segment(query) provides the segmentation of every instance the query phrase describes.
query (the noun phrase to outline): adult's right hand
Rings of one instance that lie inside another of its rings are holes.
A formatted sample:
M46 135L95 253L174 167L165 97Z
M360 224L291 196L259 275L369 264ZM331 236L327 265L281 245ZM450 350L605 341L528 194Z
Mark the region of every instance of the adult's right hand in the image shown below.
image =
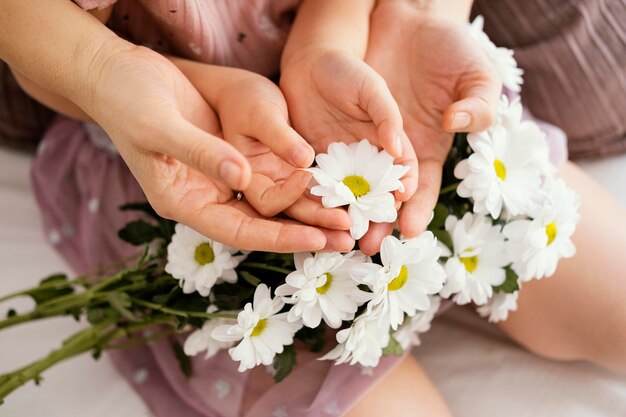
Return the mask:
M366 60L386 81L399 106L405 130L417 154L419 171L417 192L404 204L400 213L399 224L403 234L408 237L415 236L426 228L438 199L442 177L442 169L452 144L454 132L473 132L485 130L493 123L502 86L495 69L486 56L469 34L465 14L454 7L454 3L472 3L468 1L432 2L431 9L421 10L416 2L405 0L380 0L372 15L370 37ZM391 227L384 224L373 225L367 236L358 243L365 253L377 253L382 238L391 232ZM438 5L442 7L441 13L437 10Z
M251 170L246 158L231 145L219 137L221 129L216 114L177 67L164 57L148 49L128 44L120 40L112 40L114 45L105 45L92 61L91 90L75 100L110 136L152 205L159 214L188 225L208 237L241 249L283 252L314 251L327 247L327 236L333 232L282 220L262 218L247 202L235 200L233 190L244 190L250 182Z

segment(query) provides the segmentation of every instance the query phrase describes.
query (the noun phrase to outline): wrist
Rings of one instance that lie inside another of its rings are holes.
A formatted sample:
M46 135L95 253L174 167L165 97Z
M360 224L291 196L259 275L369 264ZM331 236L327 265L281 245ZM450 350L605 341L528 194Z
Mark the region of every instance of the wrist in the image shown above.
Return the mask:
M331 54L351 54L355 56L359 56L354 51L337 42L329 41L322 41L312 40L308 42L299 42L297 46L293 48L289 51L285 51L281 59L281 72L287 71L291 68L299 67L303 62L305 66L311 66L321 58L326 55Z
M102 36L82 42L75 48L70 59L71 69L75 75L71 78L71 82L64 86L62 94L88 113L93 111L99 100L99 91L107 91L106 83L109 77L108 72L113 64L119 58L127 54L132 54L136 46L120 38L111 32Z
M463 24L468 22L473 2L473 0L378 0L377 9L380 7L395 7L406 8L407 12L415 13L424 16L456 23Z

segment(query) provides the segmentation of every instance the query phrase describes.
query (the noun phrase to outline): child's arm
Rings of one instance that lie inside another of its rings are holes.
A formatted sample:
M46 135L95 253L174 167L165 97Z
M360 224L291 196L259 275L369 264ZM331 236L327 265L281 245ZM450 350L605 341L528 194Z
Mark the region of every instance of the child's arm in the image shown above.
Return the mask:
M368 36L368 31L370 15L376 0L305 0L299 8L296 20L290 33L288 41L282 56L281 66L287 66L304 54L308 54L310 49L335 48L352 52L358 57L363 58L366 51Z

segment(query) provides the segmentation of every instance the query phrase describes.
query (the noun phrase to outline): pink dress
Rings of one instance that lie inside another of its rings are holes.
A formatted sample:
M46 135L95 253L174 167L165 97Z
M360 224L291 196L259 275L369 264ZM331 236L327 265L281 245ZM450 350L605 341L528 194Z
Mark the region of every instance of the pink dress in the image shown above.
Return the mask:
M193 359L193 376L185 379L172 352L170 340L162 340L143 347L111 354L120 371L151 409L155 417L308 417L341 416L399 362L399 358L385 358L376 369L363 369L358 366L335 366L331 363L319 361L307 351L299 352L297 365L293 373L279 384L274 384L270 370L262 367L246 373L238 373L236 365L225 352L205 361L201 355ZM144 196L107 136L98 126L58 117L45 134L34 162L32 173L35 191L49 240L78 273L131 254L134 249L120 241L116 232L131 219L129 214L122 214L117 208L124 203L144 201ZM269 76L278 73L279 59L298 0L120 0L115 5L109 26L122 36L136 43L209 63L245 68ZM109 6L116 0L75 0L84 9Z

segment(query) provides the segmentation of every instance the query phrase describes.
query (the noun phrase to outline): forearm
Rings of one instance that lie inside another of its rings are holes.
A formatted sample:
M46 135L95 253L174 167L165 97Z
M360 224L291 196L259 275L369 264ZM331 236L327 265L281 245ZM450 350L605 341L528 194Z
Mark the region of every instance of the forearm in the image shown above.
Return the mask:
M71 114L86 104L90 90L90 82L93 78L94 62L128 46L95 18L80 9L68 0L4 0L0 6L0 58L10 65L22 85L37 98L49 104L56 104Z
M305 0L300 6L292 29L289 36L282 58L281 67L296 59L309 48L324 47L347 50L362 58L367 48L370 15L376 0Z
M86 113L70 100L47 90L39 85L33 82L11 67L11 70L18 84L24 92L26 92L29 96L45 106L58 113L78 120L87 121L91 121L91 118Z

